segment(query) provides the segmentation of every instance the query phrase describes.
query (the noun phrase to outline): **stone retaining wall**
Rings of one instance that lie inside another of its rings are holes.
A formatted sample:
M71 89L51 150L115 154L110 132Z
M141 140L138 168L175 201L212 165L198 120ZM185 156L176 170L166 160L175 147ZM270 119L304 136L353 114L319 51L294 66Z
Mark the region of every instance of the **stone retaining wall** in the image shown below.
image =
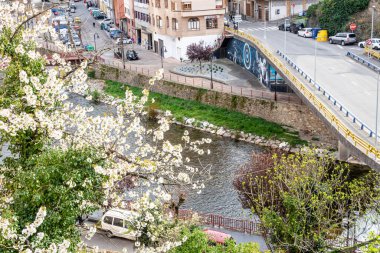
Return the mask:
M151 87L148 83L149 77L144 75L103 65L98 65L94 67L95 73L95 78L118 81L137 87L146 87L155 92L184 99L192 100L196 100L203 103L237 111L290 127L300 132L300 137L309 141L311 140L315 142L324 143L336 148L337 144L337 140L335 136L325 124L305 105L289 103L283 103L259 99L244 97L202 89L194 87L186 86L172 82L162 80Z

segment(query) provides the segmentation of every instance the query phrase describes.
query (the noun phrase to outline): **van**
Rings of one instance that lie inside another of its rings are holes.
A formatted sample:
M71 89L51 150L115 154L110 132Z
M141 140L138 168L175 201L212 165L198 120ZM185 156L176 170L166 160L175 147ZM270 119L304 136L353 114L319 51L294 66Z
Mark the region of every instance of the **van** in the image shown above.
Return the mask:
M130 220L133 216L134 215L132 211L121 209L112 209L108 211L102 216L102 217L100 221L100 228L106 232L106 236L110 238L114 236L123 238L131 240L136 240L136 237L129 231Z

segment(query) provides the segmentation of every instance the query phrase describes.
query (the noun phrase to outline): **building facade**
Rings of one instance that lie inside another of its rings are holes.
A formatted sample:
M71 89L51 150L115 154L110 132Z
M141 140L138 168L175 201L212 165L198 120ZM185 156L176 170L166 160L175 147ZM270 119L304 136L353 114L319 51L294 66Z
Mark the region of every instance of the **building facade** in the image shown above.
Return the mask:
M228 6L228 10L233 13L240 14L253 18L254 20L269 21L281 19L292 15L296 15L301 12L307 10L310 5L314 4L319 2L319 0L229 0Z
M177 59L187 59L186 52L188 45L202 41L211 45L215 44L223 33L224 29L224 23L225 5L223 0L210 0L206 1L202 0L150 0L149 8L150 18L149 17L152 36L152 50L164 57L173 57Z
M134 0L134 14L135 20L136 40L138 44L140 44L149 50L153 48L153 39L152 30L150 26L151 22L151 20L149 10L149 0Z
M124 17L121 21L121 24L120 29L122 29L126 34L126 35L135 40L136 38L135 26L134 15L134 0L124 0Z

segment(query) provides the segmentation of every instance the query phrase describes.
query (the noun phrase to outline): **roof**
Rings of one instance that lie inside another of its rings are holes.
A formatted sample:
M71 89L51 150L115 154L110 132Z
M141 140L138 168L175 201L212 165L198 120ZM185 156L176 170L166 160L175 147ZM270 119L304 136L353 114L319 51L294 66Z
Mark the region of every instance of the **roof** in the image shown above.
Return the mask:
M204 229L203 232L208 236L209 240L215 241L215 242L220 244L224 244L226 240L231 238L232 236L228 234L221 232L213 230L208 229Z

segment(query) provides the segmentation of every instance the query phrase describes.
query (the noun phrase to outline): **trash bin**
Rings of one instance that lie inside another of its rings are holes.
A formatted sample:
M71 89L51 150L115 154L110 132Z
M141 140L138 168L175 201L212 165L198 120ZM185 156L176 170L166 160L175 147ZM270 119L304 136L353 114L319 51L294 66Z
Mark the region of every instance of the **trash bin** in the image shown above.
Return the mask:
M328 31L326 30L321 30L318 32L317 41L320 42L327 42L328 40Z
M318 32L322 29L320 28L313 28L312 31L312 38L315 39L317 38L318 34Z

